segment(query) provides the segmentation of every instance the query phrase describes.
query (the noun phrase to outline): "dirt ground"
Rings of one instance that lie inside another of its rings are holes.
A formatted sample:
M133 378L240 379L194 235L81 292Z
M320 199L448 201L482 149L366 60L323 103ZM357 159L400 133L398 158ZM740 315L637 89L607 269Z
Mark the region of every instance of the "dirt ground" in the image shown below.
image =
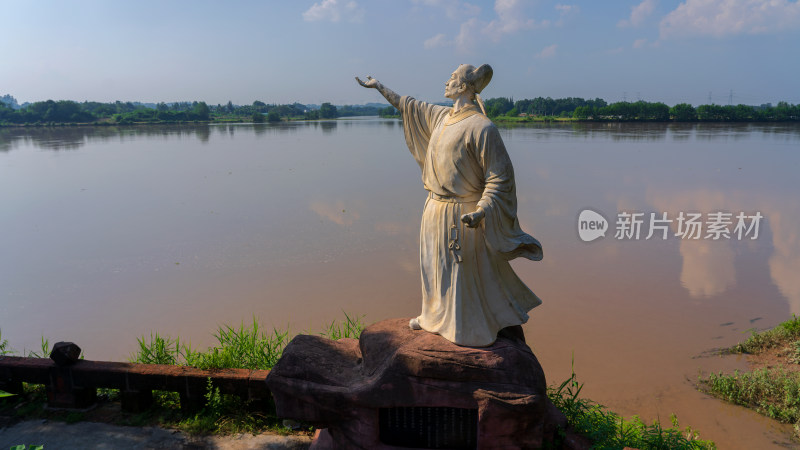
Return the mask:
M768 349L757 354L748 355L747 360L750 367L753 370L764 368L781 368L788 372L800 372L800 365L790 360L793 350L791 346L780 346Z

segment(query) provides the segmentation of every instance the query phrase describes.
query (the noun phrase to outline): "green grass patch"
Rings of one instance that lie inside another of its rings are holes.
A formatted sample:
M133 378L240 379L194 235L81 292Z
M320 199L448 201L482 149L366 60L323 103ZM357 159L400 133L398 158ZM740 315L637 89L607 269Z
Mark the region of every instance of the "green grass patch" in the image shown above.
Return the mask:
M689 427L681 429L675 414L671 416L671 426L665 427L657 420L648 425L637 416L626 419L598 404L590 400L578 397L584 385L578 382L574 370L571 376L557 387L548 387L548 396L555 406L565 414L569 423L576 431L592 440L594 449L621 449L628 447L644 450L699 449L715 449L716 445L712 441L700 439L698 433Z
M195 350L179 339L152 332L149 339L144 336L138 339L138 350L129 358L133 362L152 364L180 364L203 369L224 368L269 369L275 365L292 337L288 329L265 328L254 318L250 325L241 324L237 327L225 325L219 327L214 336L217 343L203 351ZM274 405L253 405L235 396L221 394L209 378L205 407L199 413L187 416L181 412L178 394L171 392L154 392L154 407L148 412L131 419L141 424L154 423L195 434L257 433L267 430L279 434L291 432L274 413ZM320 334L330 339L358 338L365 327L361 317L344 314L344 320L331 322Z
M0 328L0 356L7 355L11 355L14 353L12 349L10 347L7 340L6 340L2 338L2 331Z
M772 329L761 332L757 332L753 331L751 336L743 342L732 347L729 351L735 353L746 353L755 354L768 349L785 345L792 341L800 340L800 317L793 315L792 319L782 323Z
M168 425L193 434L223 434L246 433L256 434L266 430L280 434L287 434L291 431L282 425L282 421L274 413L274 405L266 411L260 410L239 397L221 394L218 387L213 386L213 381L208 379L205 408L197 414L188 417L184 417Z
M778 367L763 368L747 372L736 371L732 374L712 373L705 377L700 377L701 390L726 401L750 408L766 416L784 423L793 424L795 437L800 439L800 372L786 370L789 366L800 363L800 318L794 315L791 319L782 323L771 329L760 332L753 332L746 340L726 350L727 353L746 353L755 355L775 349L779 349L776 355L779 359Z
M227 325L220 326L214 336L217 343L203 351L192 349L190 345L181 342L180 338L173 338L155 333L151 333L150 338L142 337L138 339L138 349L130 358L131 362L150 364L180 364L203 369L222 368L268 369L276 364L284 349L291 339L289 330L265 329L254 317L252 324L245 326L243 322L238 328ZM320 334L331 339L358 338L365 327L361 317L352 317L345 312L345 319L341 321L333 321Z
M329 339L336 340L347 338L353 338L358 339L366 325L362 321L362 317L351 317L344 311L345 320L340 322L335 320L330 323L320 335Z
M731 375L721 374L711 374L706 378L700 379L709 392L718 397L733 403L751 408L767 416L785 423L795 424L795 430L800 429L800 374L777 368L775 369L760 369L750 372L741 372L737 371Z

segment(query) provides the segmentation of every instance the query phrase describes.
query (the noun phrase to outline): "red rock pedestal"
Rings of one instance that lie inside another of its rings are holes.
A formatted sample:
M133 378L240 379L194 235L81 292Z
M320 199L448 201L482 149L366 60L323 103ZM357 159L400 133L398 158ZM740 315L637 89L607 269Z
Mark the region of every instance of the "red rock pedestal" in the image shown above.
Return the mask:
M525 449L540 448L553 440L558 429L566 426L565 417L547 400L545 376L540 365L519 331L518 336L504 332L492 346L483 348L460 347L437 335L408 329L408 319L390 319L367 327L359 339L330 340L317 336L299 335L287 346L280 360L267 377L267 384L274 397L278 416L307 422L323 429L311 448L362 449L435 448Z

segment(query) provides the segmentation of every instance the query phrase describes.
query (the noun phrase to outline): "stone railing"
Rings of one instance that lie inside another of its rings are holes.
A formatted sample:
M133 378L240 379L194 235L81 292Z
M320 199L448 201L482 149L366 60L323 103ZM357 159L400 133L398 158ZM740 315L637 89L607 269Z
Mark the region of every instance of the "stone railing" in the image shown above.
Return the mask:
M12 393L22 393L22 383L45 385L49 407L84 409L96 403L97 388L119 389L123 411L142 411L152 404L154 390L177 392L180 396L181 408L187 411L196 411L204 406L209 377L213 386L223 394L231 394L252 402L262 402L264 407L271 397L265 381L270 370L226 369L205 370L182 366L81 360L77 358L81 350L73 343L59 343L54 346L50 359L8 356L0 356L0 390Z

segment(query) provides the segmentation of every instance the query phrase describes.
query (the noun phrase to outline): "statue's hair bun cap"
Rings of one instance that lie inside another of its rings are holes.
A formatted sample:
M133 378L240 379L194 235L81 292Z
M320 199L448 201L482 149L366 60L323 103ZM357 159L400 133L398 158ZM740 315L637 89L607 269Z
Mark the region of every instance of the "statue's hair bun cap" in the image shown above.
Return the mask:
M493 70L488 64L484 64L473 70L467 72L467 79L474 88L475 93L479 93L488 85L492 78Z

